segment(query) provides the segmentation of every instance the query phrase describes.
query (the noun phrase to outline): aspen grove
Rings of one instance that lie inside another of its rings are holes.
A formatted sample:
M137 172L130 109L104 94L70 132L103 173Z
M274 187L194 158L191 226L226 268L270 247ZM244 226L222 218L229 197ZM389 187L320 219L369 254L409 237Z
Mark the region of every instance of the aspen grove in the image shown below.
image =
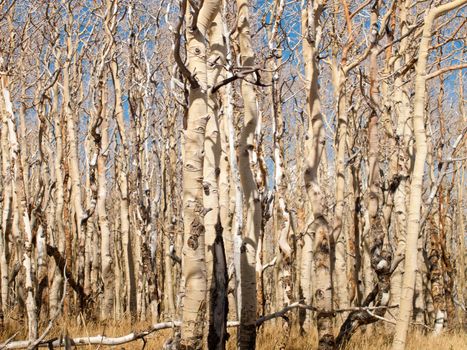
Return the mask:
M347 349L356 333L386 334L391 350L404 350L413 331L433 338L466 331L467 153L466 77L467 73L467 0L0 0L0 164L0 349L105 348L144 341L157 332L165 335L162 345L148 348L189 349L259 349L266 327L276 327L276 349L293 348L298 339L309 339L313 350ZM114 337L99 334L86 324L108 325L127 321L129 331ZM134 328L143 321L150 326L141 332ZM70 331L77 323L86 333Z

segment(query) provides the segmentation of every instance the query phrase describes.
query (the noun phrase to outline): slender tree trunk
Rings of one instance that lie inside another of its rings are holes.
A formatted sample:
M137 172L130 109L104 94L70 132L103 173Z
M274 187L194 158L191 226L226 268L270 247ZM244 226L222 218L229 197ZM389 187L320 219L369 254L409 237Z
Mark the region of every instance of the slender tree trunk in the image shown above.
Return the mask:
M101 319L106 319L113 316L114 294L114 277L112 255L112 237L109 225L106 207L107 191L107 182L106 175L108 154L110 146L108 134L109 124L108 116L106 108L107 96L103 79L100 82L99 104L98 117L101 120L99 129L100 133L96 135L96 145L98 150L97 169L97 184L98 188L97 209L97 218L100 231L100 236L101 276L103 281L104 287L103 303L100 316Z
M322 6L321 2L307 2L305 6L302 10L302 31L304 36L303 45L303 53L305 64L305 74L307 85L307 111L309 115L308 128L305 138L305 165L304 180L307 193L308 205L305 206L305 234L303 240L303 244L301 260L300 291L301 289L300 298L302 296L307 304L311 304L313 300L312 295L312 282L318 282L312 280L313 260L313 240L310 226L312 222L322 216L321 193L318 180L318 170L324 147L324 132L319 95L318 84L319 72L316 57L316 48L319 43L320 33L321 29L319 23ZM306 313L303 327L310 327L309 315Z
M239 319L241 311L243 297L241 283L241 254L243 223L243 194L239 169L237 158L236 141L236 134L234 124L234 110L233 91L232 84L227 84L222 91L223 112L225 120L225 127L226 139L228 150L228 159L230 171L229 175L232 179L229 193L230 201L229 208L231 213L230 242L225 234L227 262L229 266L228 277L229 275L229 288L234 292L229 295L229 314L231 318ZM222 21L223 27L223 35L225 40L226 54L226 62L230 68L233 64L229 29L225 20ZM227 14L227 5L224 1L223 16ZM227 73L227 78L232 77L231 73Z
M220 6L220 1L213 1L202 4L201 8L193 8L191 4L188 8L187 25L190 29L186 31L188 72L191 76L190 81L188 116L184 133L183 196L184 226L182 269L184 279L183 316L183 323L181 333L181 348L192 349L202 348L204 323L206 318L207 300L207 277L205 249L206 240L204 219L208 211L213 209L218 213L218 208L206 208L203 202L203 173L205 134L207 125L211 116L209 112L207 91L208 87L207 64L208 47L206 41L207 32ZM218 197L215 191L212 197ZM184 14L186 9L181 9Z
M204 207L212 209L205 215L206 239L206 258L208 297L208 310L209 324L207 341L209 349L224 349L227 338L227 331L226 326L228 309L227 304L228 287L226 259L223 236L224 226L228 225L225 212L221 213L220 200L220 193L222 189L225 211L228 202L228 185L221 189L220 179L224 179L228 176L226 172L222 173L220 168L222 151L221 138L223 134L221 130L221 122L220 95L212 89L224 78L222 69L226 61L226 51L222 34L223 30L220 1L216 6L214 19L211 23L208 33L210 48L207 63L208 96L208 110L209 118L206 130L206 137L204 145L205 153L203 173L204 200ZM223 171L227 170L225 165Z
M233 274L233 230L233 212L231 209L231 192L235 191L232 187L233 182L232 179L230 163L228 119L226 114L227 110L227 90L231 95L231 84L221 88L219 102L220 104L218 113L219 117L219 132L221 153L219 163L220 176L219 177L219 210L220 220L223 231L222 235L224 244L227 268L228 283L227 290L228 306L229 310L235 310L235 303L234 292L235 288ZM227 59L227 55L230 54L230 41L224 37L229 34L225 34L226 25L224 17L225 9L219 12L220 19L216 22L220 27L215 30L220 31L222 43L222 51L218 54L223 60L223 64L232 64ZM227 74L221 72L220 78L225 79ZM237 319L236 315L231 319Z
M62 125L62 117L58 109L59 103L59 95L58 84L55 84L53 88L53 94L51 115L54 117L55 141L54 169L56 181L55 200L56 204L55 209L55 218L56 236L57 238L55 242L60 253L65 256L65 225L63 220L64 210L64 181L62 165L63 148ZM56 266L54 276L50 292L49 291L50 301L50 311L53 315L61 305L59 305L61 297L63 280L63 272Z
M117 172L120 194L120 220L125 271L127 311L132 318L136 316L136 283L133 248L133 238L130 229L130 219L129 215L130 203L128 184L129 172L128 166L129 160L129 146L125 130L125 125L123 113L122 97L121 96L122 92L120 80L118 73L118 64L114 59L110 65L114 87L115 107L115 117L117 124L120 137L121 149L118 155L117 165L118 172Z
M274 231L274 240L279 244L276 248L275 280L279 283L280 287L276 289L276 294L274 308L280 308L291 303L293 298L292 285L292 265L293 253L289 242L291 230L290 215L288 208L286 196L288 187L286 181L286 177L284 163L285 151L283 138L285 131L285 122L283 117L281 95L278 83L280 79L280 75L278 69L281 63L281 56L282 49L278 40L278 30L285 4L284 0L276 0L274 4L273 23L271 30L268 34L268 44L270 53L273 57L269 62L271 86L270 87L273 142L274 165L274 207L273 211ZM256 261L260 266L257 270L258 292L263 289L262 261ZM290 330L289 320L287 320L283 327L285 335L282 346L286 346ZM262 310L264 295L258 301L258 315L263 315L265 310ZM261 249L259 245L257 250Z
M82 205L81 186L79 166L78 143L76 127L76 115L72 108L70 78L72 77L73 57L73 44L70 32L66 39L66 61L63 70L63 103L66 122L66 133L68 149L68 169L70 189L71 219L72 217L71 226L75 231L72 241L66 243L71 245L76 242L78 250L78 255L76 263L72 264L73 260L71 256L66 256L69 261L69 267L70 271L77 270L81 271L84 267L85 233L82 229L82 220L84 216L84 211ZM70 31L72 26L72 14L69 13L68 27ZM68 249L67 254L72 255L72 249ZM80 307L83 307L80 300Z
M241 303L239 319L240 325L238 332L238 348L243 349L254 349L256 342L256 270L256 250L261 227L261 206L258 189L254 176L252 166L255 154L255 132L258 120L258 115L256 93L253 85L243 79L241 86L241 90L244 106L244 124L240 139L239 171L246 204L246 219L240 259L241 269L241 280L237 282L241 284ZM237 0L238 17L237 26L240 51L240 59L242 67L250 67L255 66L249 21L249 5L247 0Z
M396 259L404 253L405 247L407 219L407 193L410 164L409 143L411 135L411 126L409 122L410 108L406 81L403 76L397 76L394 81L394 109L397 119L396 134L397 146L397 170L394 174L393 184L397 186L394 195L394 207L395 213L394 228L395 252L394 256ZM405 62L409 61L411 56L407 53L408 37L407 38L408 27L407 10L408 2L404 0L400 5L399 21L401 34L402 38L400 43L399 50L401 56L396 59L394 65L394 71L401 69L405 56ZM400 300L402 280L403 264L399 264L391 277L390 304L399 304ZM398 309L392 310L397 318Z
M3 312L7 311L9 303L9 290L8 285L9 278L8 263L10 254L9 249L10 246L8 237L11 236L12 222L12 207L13 203L12 192L13 179L12 174L12 169L10 155L10 146L8 138L8 119L4 104L3 102L0 106L2 115L1 143L2 159L2 177L4 180L2 183L2 215L1 228L2 228L0 240L0 251L1 295Z
M36 284L35 263L35 251L32 239L32 234L29 215L28 215L26 198L23 177L23 171L20 161L20 146L17 140L15 120L8 83L8 77L5 76L1 78L2 95L6 114L4 115L8 132L8 140L13 173L14 182L13 189L18 201L18 215L22 216L24 231L23 243L24 241L23 261L22 263L25 269L25 287L27 292L26 301L26 307L28 322L28 338L31 342L36 339L38 335L38 319L35 295L37 288Z
M425 17L422 36L419 49L419 56L416 68L413 124L414 128L416 153L415 154L415 160L410 187L409 208L407 228L407 236L405 256L405 273L403 279L403 283L399 317L397 320L395 337L393 343L392 350L403 350L405 346L409 322L412 309L412 302L415 279L415 271L417 267L417 241L419 233L420 223L420 213L423 177L427 151L425 127L424 124L424 111L426 95L425 87L426 79L426 70L428 53L432 35L432 27L436 18L447 12L467 3L467 0L456 0L431 9Z

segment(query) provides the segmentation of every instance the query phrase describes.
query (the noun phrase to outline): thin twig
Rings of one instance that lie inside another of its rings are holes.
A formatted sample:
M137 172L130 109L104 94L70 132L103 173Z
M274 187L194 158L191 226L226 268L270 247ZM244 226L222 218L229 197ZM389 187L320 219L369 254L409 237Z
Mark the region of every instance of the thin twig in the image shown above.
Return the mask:
M18 332L15 333L9 338L4 342L1 344L0 345L0 349L2 349L6 348L6 346L20 333Z

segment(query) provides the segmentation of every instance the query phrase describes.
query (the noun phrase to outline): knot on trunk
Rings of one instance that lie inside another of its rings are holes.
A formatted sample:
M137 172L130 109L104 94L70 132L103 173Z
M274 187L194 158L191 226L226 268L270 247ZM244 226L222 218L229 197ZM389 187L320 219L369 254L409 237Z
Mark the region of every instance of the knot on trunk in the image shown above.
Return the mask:
M190 248L194 250L196 250L199 246L199 237L205 232L205 228L203 224L201 222L197 216L192 222L191 225L190 236L187 243Z
M203 182L203 190L205 195L208 196L210 193L210 188L211 184L208 182Z
M315 293L315 297L316 301L318 301L324 299L325 295L325 292L321 289L317 289Z

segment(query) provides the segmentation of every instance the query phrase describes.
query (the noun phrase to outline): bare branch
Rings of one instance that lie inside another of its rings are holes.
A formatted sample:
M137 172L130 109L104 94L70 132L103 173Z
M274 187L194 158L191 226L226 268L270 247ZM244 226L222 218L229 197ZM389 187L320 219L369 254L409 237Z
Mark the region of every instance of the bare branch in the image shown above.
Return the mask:
M180 52L181 40L181 30L185 16L186 12L187 4L187 0L181 0L180 5L180 11L179 20L176 27L174 31L174 48L173 52L174 54L174 58L181 73L190 83L191 87L195 89L199 87L199 83L193 76L186 66L181 58Z
M435 71L427 75L426 78L428 80L433 78L451 71L467 68L467 63L465 63L461 64L452 66L445 67Z

